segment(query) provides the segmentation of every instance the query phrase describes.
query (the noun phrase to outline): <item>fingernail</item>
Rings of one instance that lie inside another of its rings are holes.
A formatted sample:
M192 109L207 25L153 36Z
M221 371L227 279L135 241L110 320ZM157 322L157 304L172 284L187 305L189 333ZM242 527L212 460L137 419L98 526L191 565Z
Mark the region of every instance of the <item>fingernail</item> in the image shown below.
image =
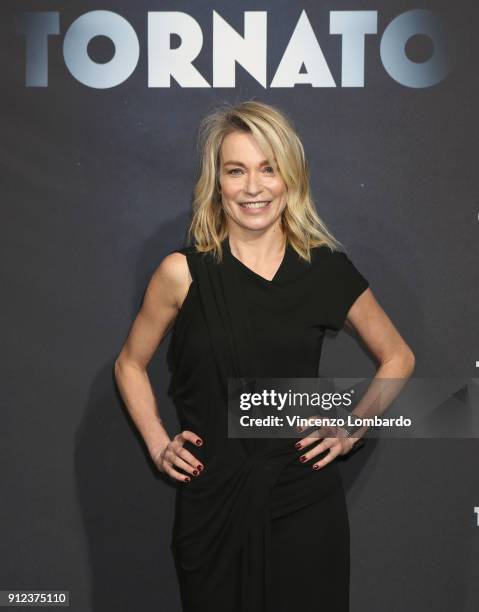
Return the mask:
M301 448L301 444L302 443L299 442L295 443L295 445L296 449L300 449Z
M198 445L201 445L202 443L201 439L197 438L199 439L196 439L195 443Z
M199 464L197 467L197 469L201 471L202 469L203 471L203 465Z
M313 465L313 469L316 470L320 469L319 468L319 466L317 465Z
M190 482L190 478L189 477L185 477L184 481L186 482Z
M299 460L300 462L304 462L306 459L306 458L304 455L300 457Z
M196 476L196 474L197 476L199 472L197 471L199 470L193 470L192 474Z

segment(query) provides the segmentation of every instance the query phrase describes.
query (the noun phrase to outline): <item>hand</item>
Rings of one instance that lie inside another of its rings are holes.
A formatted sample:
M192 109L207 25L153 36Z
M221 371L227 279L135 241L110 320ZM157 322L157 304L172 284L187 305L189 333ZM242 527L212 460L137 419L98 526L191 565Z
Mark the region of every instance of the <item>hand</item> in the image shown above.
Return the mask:
M315 457L329 448L329 453L322 459L313 464L312 468L316 470L320 469L331 462L339 455L344 455L350 452L354 445L360 439L348 436L346 431L340 427L335 428L335 432L331 427L322 427L314 431L310 435L295 443L295 447L299 450L308 447L321 436L323 440L301 456L299 460L304 463ZM338 430L341 430L339 436L337 436Z
M176 467L180 468L186 472L196 477L199 476L204 468L203 464L190 452L184 446L185 441L189 441L198 446L202 446L203 442L200 437L188 430L185 430L178 434L165 446L153 453L152 458L159 471L166 473L173 479L185 482L190 482L190 477L181 472L177 471Z

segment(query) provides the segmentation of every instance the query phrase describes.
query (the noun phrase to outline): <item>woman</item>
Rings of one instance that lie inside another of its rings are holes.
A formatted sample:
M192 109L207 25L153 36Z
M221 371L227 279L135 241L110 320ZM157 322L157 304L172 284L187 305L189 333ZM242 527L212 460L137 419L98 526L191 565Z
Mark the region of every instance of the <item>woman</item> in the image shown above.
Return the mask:
M189 230L193 245L168 254L152 276L139 313L115 365L116 379L126 404L159 470L178 483L172 544L184 612L277 612L303 608L343 612L349 610L349 526L341 477L335 457L349 453L358 438L335 437L271 440L228 437L227 408L228 379L250 377L317 378L323 336L326 328L341 330L345 323L358 334L378 361L377 378L408 378L414 367L414 355L373 296L371 289L318 216L311 199L307 164L302 144L286 115L273 106L251 101L218 109L203 120L200 132L201 170L195 189L193 220ZM170 327L174 326L167 358L173 376L168 390L177 408L182 431L171 439L160 421L146 367Z

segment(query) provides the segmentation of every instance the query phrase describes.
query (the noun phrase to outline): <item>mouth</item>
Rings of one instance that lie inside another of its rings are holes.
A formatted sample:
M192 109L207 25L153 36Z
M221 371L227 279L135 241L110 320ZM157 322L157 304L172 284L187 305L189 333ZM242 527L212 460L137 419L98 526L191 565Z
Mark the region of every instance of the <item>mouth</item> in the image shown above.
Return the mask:
M250 202L240 202L239 205L244 208L249 209L263 209L267 207L270 203L272 201L252 201Z

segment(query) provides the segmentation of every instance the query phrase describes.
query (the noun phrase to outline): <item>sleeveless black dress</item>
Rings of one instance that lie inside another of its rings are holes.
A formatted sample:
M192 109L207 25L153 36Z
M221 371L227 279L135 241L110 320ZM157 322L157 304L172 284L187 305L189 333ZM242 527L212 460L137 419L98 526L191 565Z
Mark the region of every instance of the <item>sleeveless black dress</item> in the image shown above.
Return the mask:
M272 595L277 586L272 569L282 562L302 563L302 551L316 545L310 534L319 533L310 517L298 537L296 551L285 551L284 559L272 558L271 525L278 517L285 521L297 511L313 504L326 504L317 519L323 526L337 519L344 503L344 489L336 460L316 472L312 468L312 460L301 464L298 459L303 452L294 447L294 439L273 440L228 438L227 413L228 377L317 378L325 328L340 330L353 303L369 285L345 253L322 247L313 248L311 263L304 262L289 243L277 273L270 281L255 273L232 254L227 237L222 243L224 260L218 265L210 254L197 253L193 247L177 249L186 256L193 281L175 322L167 355L171 378L168 390L178 414L181 430L191 430L204 440L201 448L187 442L186 446L205 466L202 474L178 485L171 548L175 562L184 612L279 612ZM315 585L307 602L330 611L344 612L348 611L349 577L349 547L344 545L342 549L344 571L314 573ZM340 528L348 535L347 516L342 515ZM321 541L320 556L339 553L325 549ZM342 594L333 601L324 597L326 592ZM296 584L290 584L292 594Z

